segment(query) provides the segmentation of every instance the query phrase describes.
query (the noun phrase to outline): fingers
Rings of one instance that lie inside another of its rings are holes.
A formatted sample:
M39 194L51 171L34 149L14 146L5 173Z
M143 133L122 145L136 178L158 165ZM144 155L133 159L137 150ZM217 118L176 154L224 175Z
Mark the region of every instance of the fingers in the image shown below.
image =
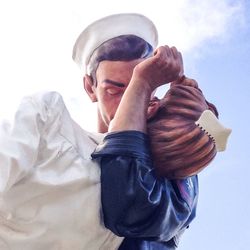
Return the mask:
M166 46L161 46L155 50L155 51L154 55L160 59L171 58L173 57L173 53L172 53L170 48L168 47L170 46L164 45Z
M176 60L177 67L179 67L179 72L178 79L182 78L184 74L183 61L182 54L175 48L177 47L171 47L170 49L172 53L173 58Z
M180 60L182 63L182 58L181 53L175 48L177 47L170 47L167 45L163 46L161 46L155 50L154 55L161 56L163 57L166 56L169 58L177 60Z
M144 60L137 64L133 72L134 79L143 79L143 81L148 83L153 90L158 87L164 84L172 82L180 78L183 74L183 67L182 56L180 52L174 47L170 47L166 45L167 46L162 46L158 48L154 51L154 56L148 58Z
M179 74L179 78L182 78L184 75L184 67L182 55L179 51L178 54L179 58L178 56L179 64L181 67Z
M172 76L172 81L175 80L176 80L182 77L184 73L183 66L183 62L181 53L175 48L177 47L170 47L166 45L165 46L161 46L155 51L154 55L156 62L157 65L162 66L163 69L167 71L165 72Z
M179 53L178 50L175 48L177 47L171 47L170 50L174 59L178 60L180 55L180 51Z

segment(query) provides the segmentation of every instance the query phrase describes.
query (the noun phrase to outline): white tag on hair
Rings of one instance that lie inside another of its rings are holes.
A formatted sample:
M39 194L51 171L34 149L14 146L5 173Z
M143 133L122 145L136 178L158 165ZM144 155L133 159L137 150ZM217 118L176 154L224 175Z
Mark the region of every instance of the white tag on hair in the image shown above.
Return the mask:
M223 126L211 110L206 110L201 114L200 118L194 123L197 125L211 137L214 141L218 152L226 150L226 146L229 135L230 135L232 130Z

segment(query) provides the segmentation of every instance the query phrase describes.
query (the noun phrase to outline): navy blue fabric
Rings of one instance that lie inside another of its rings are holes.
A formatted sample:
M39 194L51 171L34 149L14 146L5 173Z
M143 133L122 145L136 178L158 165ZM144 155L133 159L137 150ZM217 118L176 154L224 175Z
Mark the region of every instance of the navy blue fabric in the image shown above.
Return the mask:
M175 243L171 241L165 242L161 242L144 240L137 238L125 238L119 248L119 250L172 250L176 249L176 247Z
M154 170L150 152L149 139L147 135L141 132L135 131L123 131L108 134L104 139L103 143L98 146L92 156L95 160L97 157L100 161L101 171L101 196L104 225L118 236L128 237L121 246L121 250L130 249L152 249L156 250L161 249L173 249L177 244L177 240L179 233L188 226L195 216L198 194L198 180L197 176L187 178L183 180L168 180L164 178L157 178ZM139 238L138 240L132 239Z

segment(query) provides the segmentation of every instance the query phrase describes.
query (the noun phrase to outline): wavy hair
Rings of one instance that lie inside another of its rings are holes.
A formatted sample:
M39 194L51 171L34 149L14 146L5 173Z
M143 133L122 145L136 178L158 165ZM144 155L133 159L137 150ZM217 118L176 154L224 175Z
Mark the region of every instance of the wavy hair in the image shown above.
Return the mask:
M151 100L160 102L160 106L157 112L152 118L148 120L148 133L151 140L151 149L156 170L159 175L172 179L179 179L196 174L208 165L214 158L217 152L213 138L205 131L195 124L204 110L210 109L218 118L217 108L206 100L196 81L184 77L176 82L171 84L170 88L164 97L160 100Z

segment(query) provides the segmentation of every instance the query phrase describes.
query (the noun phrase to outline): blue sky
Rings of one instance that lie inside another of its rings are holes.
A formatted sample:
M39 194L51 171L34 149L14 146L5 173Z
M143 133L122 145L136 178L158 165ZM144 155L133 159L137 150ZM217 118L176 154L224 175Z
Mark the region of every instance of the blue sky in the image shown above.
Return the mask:
M250 89L250 80L249 76L250 70L250 21L249 16L246 16L245 25L241 27L236 26L229 36L223 43L211 42L207 42L204 46L206 50L203 54L200 59L196 61L195 72L190 70L191 75L198 80L203 91L207 98L219 108L221 122L233 129L226 152L220 153L210 167L200 174L200 196L196 219L183 238L180 249L187 250L211 249L216 250L224 249L233 250L245 250L249 249L250 241L250 222L249 218L250 204L249 200L250 196L249 179L250 173L249 165L250 153L249 145L250 133L249 127ZM245 14L250 12L250 7L249 2L245 2Z
M183 53L186 75L197 80L207 99L218 107L222 123L233 130L229 140L227 149L224 153L219 153L211 165L200 174L200 195L196 218L181 240L179 250L248 250L250 243L250 221L249 216L250 208L249 167L250 151L249 147L250 133L249 125L250 91L250 21L249 17L250 9L249 0L176 0L138 1L129 0L121 2L112 0L102 1L93 0L86 5L84 0L46 0L42 1L28 0L11 0L0 2L0 27L1 33L0 52L1 82L0 105L0 117L11 119L22 96L43 90L56 90L62 94L74 119L85 128L92 131L97 117L89 115L95 113L95 106L91 105L82 90L81 73L73 63L71 59L71 51L74 40L80 32L89 22L108 14L120 12L139 12L148 16L155 22L158 28L161 44L176 45ZM84 113L88 113L88 119L84 118ZM97 4L102 6L96 9Z

